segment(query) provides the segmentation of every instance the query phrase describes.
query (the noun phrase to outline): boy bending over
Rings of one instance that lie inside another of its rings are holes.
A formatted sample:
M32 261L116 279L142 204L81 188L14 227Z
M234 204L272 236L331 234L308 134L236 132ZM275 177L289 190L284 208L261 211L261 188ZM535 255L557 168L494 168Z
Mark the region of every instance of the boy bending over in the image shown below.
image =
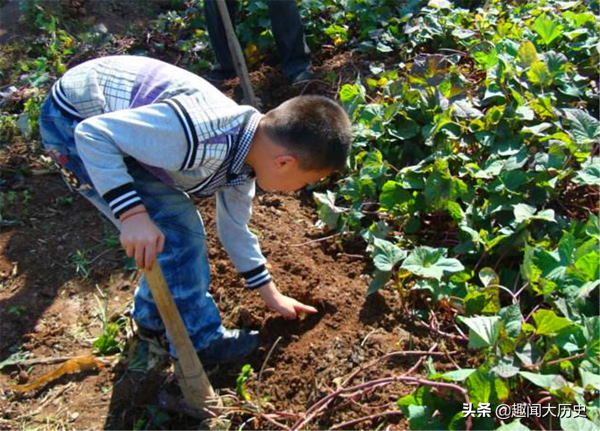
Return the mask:
M250 106L239 106L197 75L157 60L133 56L116 56L92 60L70 69L54 86L39 115L43 146L61 167L70 184L90 201L120 229L120 241L128 256L134 258L139 268L148 270L157 258L191 339L202 361L207 364L237 361L254 351L258 343L258 332L223 328L217 307L208 291L210 277L203 222L188 195L205 197L216 194L218 235L235 267L245 279L249 289L257 290L267 306L287 318L295 318L298 313L315 313L315 309L279 292L267 268L256 237L248 228L256 182L265 191L295 191L345 166L351 140L351 124L343 109L330 99L318 96L298 96L263 115ZM142 333L154 335L165 330L146 281L143 276L134 296L133 317Z

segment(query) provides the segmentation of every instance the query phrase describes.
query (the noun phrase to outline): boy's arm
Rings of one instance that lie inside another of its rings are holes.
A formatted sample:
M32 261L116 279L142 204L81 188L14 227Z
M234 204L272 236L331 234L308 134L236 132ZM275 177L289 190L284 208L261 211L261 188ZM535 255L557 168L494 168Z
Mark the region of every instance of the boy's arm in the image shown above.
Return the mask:
M252 200L255 194L255 180L233 187L228 187L216 193L217 201L217 230L220 239L235 267L245 279L248 287L252 289L257 289L271 281L271 276L265 265L266 260L262 253L256 236L249 230L248 225L252 212Z
M315 313L317 310L294 299L281 294L275 285L269 272L265 265L267 261L262 254L257 237L247 228L251 216L252 202L255 192L255 181L250 181L244 184L234 187L229 187L217 193L217 226L219 237L232 261L238 270L244 277L249 288L257 290L268 307L288 318L294 318L300 313Z
M89 118L78 125L75 130L75 139L78 152L97 191L108 203L116 218L120 218L123 213L142 204L133 186L133 179L129 174L124 160L124 156L130 156L143 163L153 166L170 170L179 170L184 160L188 147L185 134L173 109L166 104L153 104L134 109L121 110Z
M120 241L128 257L134 258L139 269L151 269L156 256L163 251L165 237L149 216L133 185L133 179L128 172L124 159L128 155L148 165L176 171L182 164L189 146L181 126L171 107L165 104L156 104L133 109L122 110L93 117L82 122L75 128L75 139L78 152L96 189L107 202L116 218L121 221Z

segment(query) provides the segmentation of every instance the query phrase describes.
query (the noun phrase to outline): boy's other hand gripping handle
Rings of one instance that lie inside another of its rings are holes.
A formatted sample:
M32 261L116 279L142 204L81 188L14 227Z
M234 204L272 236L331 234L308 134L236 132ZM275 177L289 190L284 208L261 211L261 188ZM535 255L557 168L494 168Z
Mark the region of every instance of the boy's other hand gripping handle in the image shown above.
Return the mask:
M165 236L151 219L144 206L140 205L127 211L120 216L121 228L120 241L128 257L134 258L139 269L151 270L157 254L162 253L164 246Z

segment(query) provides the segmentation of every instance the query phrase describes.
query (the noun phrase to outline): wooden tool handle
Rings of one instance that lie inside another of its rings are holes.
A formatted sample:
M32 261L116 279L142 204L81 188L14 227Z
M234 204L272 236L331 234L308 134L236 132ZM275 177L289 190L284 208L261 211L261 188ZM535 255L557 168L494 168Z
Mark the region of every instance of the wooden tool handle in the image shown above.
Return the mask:
M240 79L244 94L249 104L256 108L259 108L258 103L253 91L243 53L239 42L235 33L227 7L225 0L217 0L217 4L224 26L227 37L227 41L237 75Z
M180 373L183 378L178 380L186 402L189 406L198 409L208 408L212 410L218 407L219 403L215 396L214 391L198 357L182 319L170 292L159 263L155 261L152 270L144 271L146 278L151 290L156 305L177 353Z

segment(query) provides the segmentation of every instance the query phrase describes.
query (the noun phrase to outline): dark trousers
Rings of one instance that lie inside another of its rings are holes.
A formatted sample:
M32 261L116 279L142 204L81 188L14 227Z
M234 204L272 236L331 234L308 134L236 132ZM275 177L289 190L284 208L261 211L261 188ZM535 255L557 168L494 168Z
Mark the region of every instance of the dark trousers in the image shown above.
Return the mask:
M282 65L283 72L288 78L310 67L310 51L305 41L303 25L300 18L300 14L295 0L268 0L268 7L273 33ZM205 0L205 14L210 41L221 70L234 72L233 62L229 49L225 29L218 8L216 0ZM226 2L234 27L236 20L237 4L236 0L227 0Z

